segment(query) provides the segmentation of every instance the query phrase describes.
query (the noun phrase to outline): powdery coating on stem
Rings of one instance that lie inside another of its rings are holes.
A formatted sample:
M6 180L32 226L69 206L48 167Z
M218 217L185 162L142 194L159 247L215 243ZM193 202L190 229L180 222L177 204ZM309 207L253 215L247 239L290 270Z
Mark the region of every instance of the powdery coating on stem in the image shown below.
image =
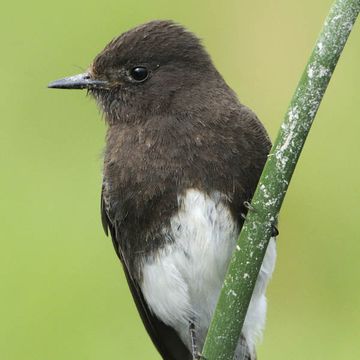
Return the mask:
M289 183L289 172L292 174L295 165L299 156L307 134L318 109L324 93L334 70L335 66L353 26L354 22L359 11L359 1L340 0L334 4L327 19L326 19L323 31L320 35L301 80L286 115L276 142L271 155L275 157L278 184L274 184L274 181L266 182L267 186L261 181L259 189L262 193L263 198L268 199L262 206L271 208L277 204L281 199L283 192L277 192L279 185L285 192Z
M253 209L250 208L237 243L236 249L233 254L203 350L204 357L209 360L232 360L241 331L253 290L265 253L271 234L271 227L276 221L279 211L301 151L337 62L358 14L360 10L360 0L337 0L333 5L325 22L323 30L320 35L296 90L276 140L266 163L252 202Z

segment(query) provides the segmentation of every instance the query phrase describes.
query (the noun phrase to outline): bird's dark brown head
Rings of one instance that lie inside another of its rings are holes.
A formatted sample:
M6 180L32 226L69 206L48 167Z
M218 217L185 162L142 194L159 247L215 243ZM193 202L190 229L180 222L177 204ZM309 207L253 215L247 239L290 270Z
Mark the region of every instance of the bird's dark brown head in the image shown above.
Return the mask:
M166 112L178 111L183 101L174 101L182 97L182 92L198 86L206 82L219 80L219 75L213 65L209 56L196 36L181 26L170 21L153 21L130 30L111 41L94 60L87 73L53 82L48 86L55 88L86 88L97 100L109 122L137 120L131 118L138 116L139 112L154 115Z

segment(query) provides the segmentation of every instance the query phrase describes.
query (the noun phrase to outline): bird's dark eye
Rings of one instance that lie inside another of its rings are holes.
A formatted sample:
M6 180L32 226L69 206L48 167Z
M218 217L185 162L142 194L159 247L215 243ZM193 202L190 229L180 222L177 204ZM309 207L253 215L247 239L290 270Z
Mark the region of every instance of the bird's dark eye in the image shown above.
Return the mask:
M133 79L138 82L141 82L146 80L148 76L149 73L146 67L142 67L138 66L140 67L135 67L131 70L130 74Z

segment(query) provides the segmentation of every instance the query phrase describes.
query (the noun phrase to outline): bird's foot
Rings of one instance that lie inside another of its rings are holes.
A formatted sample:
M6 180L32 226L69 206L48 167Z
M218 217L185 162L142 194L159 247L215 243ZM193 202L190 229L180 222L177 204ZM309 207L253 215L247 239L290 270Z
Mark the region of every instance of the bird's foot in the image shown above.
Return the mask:
M271 237L275 237L279 235L279 231L276 225L272 224L271 227ZM256 212L256 210L252 204L248 201L244 201L243 205L247 210ZM244 213L241 213L240 215L245 221L246 215Z
M247 210L256 212L256 210L252 204L248 201L244 201L243 204L244 206Z
M193 321L191 321L189 325L189 330L191 342L191 346L193 358L195 360L197 359L198 350L197 347L196 336L195 329L195 325Z
M202 353L198 352L195 354L193 354L193 359L196 360L207 360L207 359Z
M279 231L277 227L277 226L272 224L271 227L271 237L275 237L279 235Z
M191 321L189 325L189 330L191 342L192 354L193 360L206 360L206 358L198 351L197 340L196 336L195 325L193 321Z

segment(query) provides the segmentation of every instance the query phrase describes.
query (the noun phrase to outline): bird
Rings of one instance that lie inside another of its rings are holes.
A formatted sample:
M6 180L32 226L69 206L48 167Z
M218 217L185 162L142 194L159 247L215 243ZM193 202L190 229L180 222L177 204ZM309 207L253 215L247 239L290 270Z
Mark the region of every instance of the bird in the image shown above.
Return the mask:
M221 76L199 38L180 24L170 20L154 20L131 29L110 41L95 58L86 72L54 81L47 87L63 89L85 89L97 102L107 126L101 197L101 218L106 235L110 234L116 252L122 264L132 296L145 327L163 360L183 360L204 359L201 352L231 256L248 210L246 204L251 200L271 147L271 142L265 128L252 110L243 104ZM266 314L266 288L273 271L276 257L276 242L274 236L269 243L248 310L234 358L238 360L256 360L255 346L263 331Z

